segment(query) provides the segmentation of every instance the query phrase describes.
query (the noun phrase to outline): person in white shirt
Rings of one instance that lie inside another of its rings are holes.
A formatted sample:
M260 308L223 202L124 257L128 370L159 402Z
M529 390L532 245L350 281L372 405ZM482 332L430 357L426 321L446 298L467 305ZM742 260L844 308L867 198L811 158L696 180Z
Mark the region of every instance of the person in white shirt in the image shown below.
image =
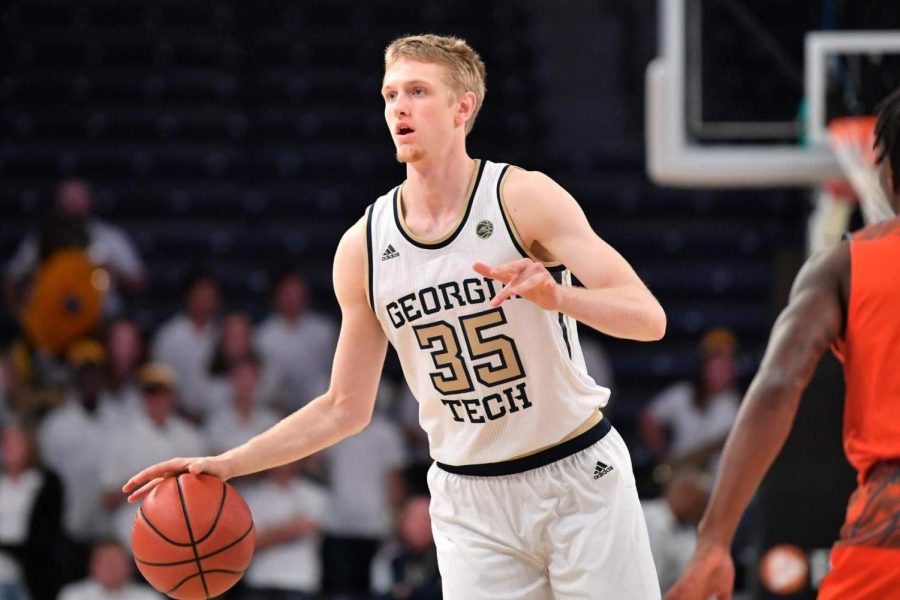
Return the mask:
M257 327L256 344L265 365L273 370L275 383L267 393L275 404L286 411L295 410L308 400L324 392L328 388L330 368L337 342L337 327L333 320L309 309L309 297L308 284L298 271L287 271L276 278L273 298L274 312Z
M127 319L122 318L112 321L108 326L105 341L105 347L108 359L106 384L101 394L101 404L106 412L110 413L116 420L127 419L136 412L140 412L142 402L137 377L137 370L142 361L143 351L143 338L135 323Z
M242 312L234 311L225 315L221 322L221 332L217 340L209 363L201 374L193 380L192 387L183 390L181 407L191 414L205 422L232 407L232 392L231 371L237 364L247 360L251 360L262 366L257 360L254 345L252 323L248 315ZM267 403L266 391L271 389L275 383L272 379L273 371L261 368L259 386L254 393L260 400Z
M659 579L661 589L665 591L675 583L689 562L697 541L697 525L707 504L710 492L710 480L695 469L685 469L675 473L665 490L662 497L641 502L649 534L651 550Z
M327 534L323 546L326 591L349 594L367 594L371 588L371 563L379 548L392 534L394 512L401 502L404 491L404 470L409 462L401 429L382 413L391 401L386 397L390 386L383 380L376 401L376 410L367 428L361 432L323 451L328 482L332 493L332 501L325 524Z
M274 425L278 419L275 413L258 404L258 394L260 379L260 367L256 358L250 356L240 360L231 367L228 378L228 404L211 415L204 427L203 431L208 448L213 452L221 452L245 442Z
M80 576L86 573L89 546L97 539L108 534L107 524L100 491L101 465L107 453L107 440L116 421L114 414L101 400L105 369L105 352L99 343L90 339L74 343L67 354L67 362L74 371L74 386L69 390L63 403L52 410L45 416L38 430L39 447L45 463L59 475L65 487L65 509L64 520L65 530L73 544L73 560L75 572Z
M113 535L127 547L129 543L133 519L137 506L127 503L118 489L122 478L140 466L157 461L173 452L192 455L200 454L206 451L206 446L200 433L195 427L175 414L177 379L173 370L164 364L150 363L140 369L138 377L142 389L144 410L125 423L120 424L109 438L101 468L101 489L105 490L104 501L110 516Z
M43 468L39 462L36 442L27 430L16 424L6 424L0 431L0 509L0 598L7 600L20 600L50 598L56 595L66 574L67 565L60 560L62 537L63 490L61 483L53 471Z
M57 600L157 600L165 598L147 586L137 584L131 581L132 569L130 560L125 549L116 541L108 540L99 543L93 547L90 560L90 577L86 579L66 585L60 592Z
M177 375L180 388L183 392L193 389L203 376L212 358L219 331L217 318L220 302L219 283L208 273L198 272L189 276L185 294L185 311L175 315L161 325L153 341L151 355L153 361L168 365ZM188 398L181 399L190 403Z
M319 591L321 579L320 534L321 524L329 507L329 496L324 488L303 476L308 460L297 463L291 463L269 471L266 476L246 491L245 497L254 516L256 531L256 549L254 558L244 578L246 587L241 600L304 600L313 598Z
M61 216L83 222L88 238L87 253L92 261L106 270L110 278L110 288L106 298L104 307L108 315L120 314L123 305L118 290L123 289L130 292L139 292L146 286L146 277L144 267L134 244L124 230L93 216L92 189L88 183L79 179L69 179L60 183L56 192L56 211ZM19 283L33 273L38 266L40 255L40 237L32 234L24 238L7 266L6 277L6 287L8 299L12 297L13 291Z
M701 344L702 352L701 364L695 380L676 383L653 398L642 416L641 427L645 443L658 459L679 463L684 462L703 468L713 469L719 451L737 415L740 399L736 384L735 352L737 341L729 330L715 329L705 335ZM666 429L671 439L667 442Z

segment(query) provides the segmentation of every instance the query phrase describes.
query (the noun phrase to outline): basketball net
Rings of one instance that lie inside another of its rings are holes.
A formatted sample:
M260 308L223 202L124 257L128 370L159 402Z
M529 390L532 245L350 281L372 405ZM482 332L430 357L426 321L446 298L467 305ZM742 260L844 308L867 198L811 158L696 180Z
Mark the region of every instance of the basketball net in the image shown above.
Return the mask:
M847 231L855 205L858 201L865 224L881 222L895 216L880 186L875 160L874 140L875 116L854 116L835 119L828 125L828 144L835 156L844 175L840 178L828 181L818 190L813 211L808 222L808 252L813 254L839 242Z
M875 163L876 155L874 147L876 118L872 116L856 116L835 119L828 124L828 142L846 178L858 198L863 217L867 224L877 223L896 216L881 188Z

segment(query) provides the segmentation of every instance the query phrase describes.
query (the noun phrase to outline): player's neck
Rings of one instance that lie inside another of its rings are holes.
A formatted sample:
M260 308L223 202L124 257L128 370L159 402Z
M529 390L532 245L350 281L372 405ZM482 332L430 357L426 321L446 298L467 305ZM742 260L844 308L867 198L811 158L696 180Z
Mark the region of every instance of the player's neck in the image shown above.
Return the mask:
M426 215L439 216L449 211L454 212L467 202L466 194L471 182L475 161L464 151L450 153L432 160L424 159L407 165L407 178L403 190L403 205L405 213L413 212Z

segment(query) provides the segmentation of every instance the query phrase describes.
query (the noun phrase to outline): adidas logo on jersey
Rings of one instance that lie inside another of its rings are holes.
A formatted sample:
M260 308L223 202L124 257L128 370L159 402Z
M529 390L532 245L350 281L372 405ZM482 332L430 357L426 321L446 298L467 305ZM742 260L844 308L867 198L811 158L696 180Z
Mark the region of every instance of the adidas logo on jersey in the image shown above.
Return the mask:
M598 460L594 473L594 479L596 480L612 471L615 467L608 465Z
M392 244L389 244L387 248L383 253L381 257L382 262L399 256L399 252L394 248Z

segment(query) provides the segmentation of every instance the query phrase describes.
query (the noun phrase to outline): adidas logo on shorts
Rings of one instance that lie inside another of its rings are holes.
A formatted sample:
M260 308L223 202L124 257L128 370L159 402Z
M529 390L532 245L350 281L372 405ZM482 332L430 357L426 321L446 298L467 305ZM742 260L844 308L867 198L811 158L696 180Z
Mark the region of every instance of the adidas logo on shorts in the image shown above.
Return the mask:
M608 465L598 460L594 473L594 479L596 480L612 471L615 467Z
M399 252L394 248L392 244L389 244L387 248L383 253L381 258L382 262L392 258L399 257Z

